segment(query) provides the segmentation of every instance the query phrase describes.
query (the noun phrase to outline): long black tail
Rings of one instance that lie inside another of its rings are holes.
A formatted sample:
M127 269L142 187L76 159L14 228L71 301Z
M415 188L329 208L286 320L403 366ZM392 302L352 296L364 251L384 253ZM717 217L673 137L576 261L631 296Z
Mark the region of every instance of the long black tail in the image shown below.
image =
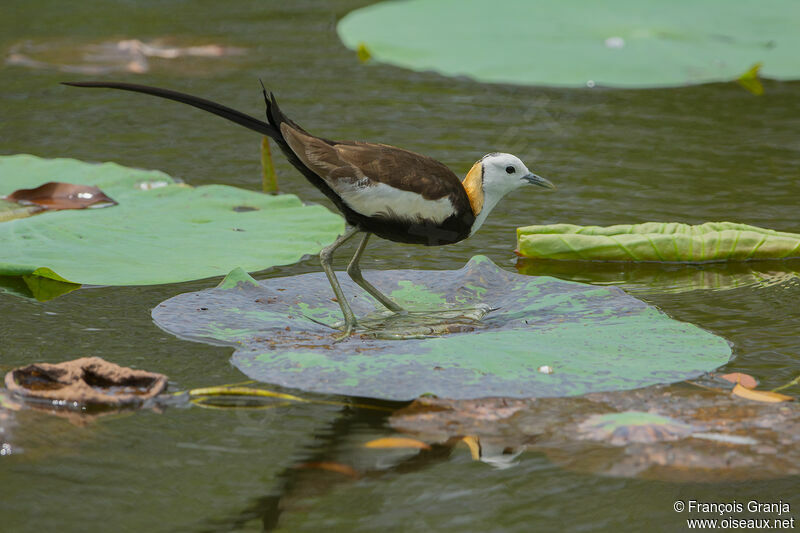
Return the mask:
M231 121L281 142L283 141L282 136L275 126L233 109L211 101L183 93L155 87L135 84L116 82L61 82L65 85L92 88L110 88L142 93L176 101L204 110ZM273 97L270 103L277 107Z

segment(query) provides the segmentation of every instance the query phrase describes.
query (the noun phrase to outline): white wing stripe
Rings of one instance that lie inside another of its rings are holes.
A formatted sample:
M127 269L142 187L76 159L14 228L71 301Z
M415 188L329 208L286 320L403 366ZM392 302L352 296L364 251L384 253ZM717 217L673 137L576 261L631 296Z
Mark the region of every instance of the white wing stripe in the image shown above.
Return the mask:
M337 183L336 190L348 206L357 212L365 216L389 216L393 215L405 219L422 219L437 223L441 223L454 213L454 206L448 197L441 198L436 200L427 200L417 193L401 190L382 183L374 183L365 187L366 179L348 183L343 181Z

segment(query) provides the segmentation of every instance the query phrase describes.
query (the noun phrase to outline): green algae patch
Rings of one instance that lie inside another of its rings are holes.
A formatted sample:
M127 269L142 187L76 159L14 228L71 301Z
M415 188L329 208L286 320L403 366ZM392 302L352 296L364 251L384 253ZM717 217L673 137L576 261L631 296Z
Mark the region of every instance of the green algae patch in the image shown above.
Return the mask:
M294 195L273 196L222 185L192 187L179 183L162 172L129 168L113 163L93 164L70 159L45 159L29 155L0 156L0 196L55 180L69 183L98 186L119 204L109 208L44 212L30 216L0 218L0 277L21 277L34 297L44 299L82 284L101 285L147 285L179 282L223 275L238 266L244 270L236 275L244 281L242 273L295 262L306 254L316 253L343 230L343 219L320 206L306 206ZM27 295L21 286L5 280L0 289L13 294Z
M762 63L761 73L770 79L793 80L800 78L800 64L795 57L800 45L800 3L793 0L703 0L699 1L617 0L597 3L587 0L563 0L555 3L542 0L507 0L501 3L490 0L408 0L401 2L385 1L351 12L338 23L338 33L344 44L353 51L368 50L373 60L419 71L431 70L447 76L468 76L478 81L568 87L605 86L629 88L664 87L745 79L747 89L758 94L752 73Z
M435 320L442 310L485 309L470 326L428 336L385 338L366 336L363 329L340 343L333 342L339 331L319 319L341 316L325 274L317 273L238 284L233 288L220 287L178 295L153 308L153 320L165 330L185 339L235 346L232 363L253 380L307 391L406 401L426 393L448 398L577 396L590 392L631 389L693 378L727 363L732 351L727 341L691 324L679 322L617 288L600 287L543 277L532 277L504 271L484 257L476 257L457 271L390 270L365 272L365 278L386 294L402 293L408 297L404 303L416 321ZM381 312L376 303L343 273L338 274L343 291L359 319Z
M581 226L568 224L538 225L517 228L517 253L522 257L540 259L599 261L629 261L688 262L735 261L794 258L800 256L800 234L781 232L749 225L729 222L710 222L699 225L649 222L635 225L593 226Z

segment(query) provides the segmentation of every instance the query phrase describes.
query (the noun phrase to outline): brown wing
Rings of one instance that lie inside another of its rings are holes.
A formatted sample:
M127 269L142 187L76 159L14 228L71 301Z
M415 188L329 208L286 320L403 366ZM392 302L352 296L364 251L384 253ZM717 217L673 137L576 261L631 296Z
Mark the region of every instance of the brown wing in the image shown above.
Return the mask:
M417 193L427 200L435 200L450 196L454 204L466 201L466 194L460 180L448 167L432 158L406 150L382 144L355 142L328 142L297 130L284 122L280 126L281 132L292 150L304 164L324 180L335 190L351 185L358 180L365 185L382 183L399 190Z

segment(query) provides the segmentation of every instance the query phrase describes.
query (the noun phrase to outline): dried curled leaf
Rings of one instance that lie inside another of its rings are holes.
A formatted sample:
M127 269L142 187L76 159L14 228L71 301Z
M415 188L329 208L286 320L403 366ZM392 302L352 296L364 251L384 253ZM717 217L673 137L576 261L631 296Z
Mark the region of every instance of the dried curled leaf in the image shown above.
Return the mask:
M386 438L380 438L369 441L363 445L367 448L379 449L394 448L407 448L427 450L431 447L424 442L412 438L392 437L388 437Z
M18 397L33 400L58 401L84 405L138 405L159 395L167 388L167 376L161 374L119 366L98 357L86 357L55 364L39 363L13 369L5 375L5 384L8 390Z
M16 202L22 205L35 205L50 210L77 209L83 209L91 207L110 207L118 203L108 196L98 187L58 182L49 182L32 189L19 189L6 196L6 200Z
M732 393L737 396L754 401L774 403L787 401L791 401L795 398L777 392L753 390L746 388L740 384L737 384L733 389Z

